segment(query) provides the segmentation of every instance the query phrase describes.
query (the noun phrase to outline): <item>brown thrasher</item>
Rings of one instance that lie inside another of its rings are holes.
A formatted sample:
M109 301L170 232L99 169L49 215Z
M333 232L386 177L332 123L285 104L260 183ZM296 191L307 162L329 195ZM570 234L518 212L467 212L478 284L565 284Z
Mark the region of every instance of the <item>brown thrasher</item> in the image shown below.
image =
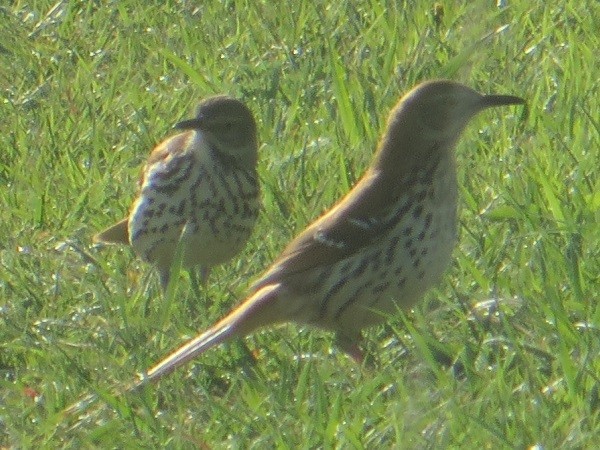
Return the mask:
M174 128L188 130L164 141L153 150L143 170L139 192L128 217L93 237L98 242L131 244L135 253L158 269L161 287L165 290L168 285L171 268L179 245L182 250L182 266L186 268L201 266L202 282L206 281L211 267L226 262L240 252L249 238L258 216L260 207L260 191L257 170L257 133L255 120L250 110L241 101L222 95L207 98L198 105L195 119L179 122Z
M504 105L523 104L524 100L514 96L481 94L461 84L443 80L421 83L403 97L392 111L384 134L371 165L362 178L344 198L296 237L252 287L246 300L221 320L150 369L132 389L158 379L210 348L229 339L244 336L263 326L288 321L309 325L335 332L337 345L358 361L363 357L359 347L362 329L382 322L399 308L408 308L422 298L427 289L438 281L449 263L456 238L457 218L457 186L454 149L459 135L473 116L485 108Z

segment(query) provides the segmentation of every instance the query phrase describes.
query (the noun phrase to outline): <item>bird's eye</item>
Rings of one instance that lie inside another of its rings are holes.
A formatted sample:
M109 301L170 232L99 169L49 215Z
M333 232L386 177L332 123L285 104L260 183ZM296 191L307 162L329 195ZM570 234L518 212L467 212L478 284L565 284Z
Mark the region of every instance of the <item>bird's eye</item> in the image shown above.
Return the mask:
M223 127L224 131L230 131L233 127L233 122L229 121L228 121L224 123Z

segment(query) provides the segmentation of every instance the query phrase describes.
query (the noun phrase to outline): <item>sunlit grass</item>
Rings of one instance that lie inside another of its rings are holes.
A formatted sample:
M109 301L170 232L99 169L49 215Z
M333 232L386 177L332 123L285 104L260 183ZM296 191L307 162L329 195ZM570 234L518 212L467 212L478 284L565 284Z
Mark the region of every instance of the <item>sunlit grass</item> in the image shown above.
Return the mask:
M599 440L600 309L597 305L600 267L599 88L600 9L595 2L532 6L531 2L392 2L292 2L275 8L272 2L130 2L16 2L0 8L0 199L0 220L5 230L0 257L0 447L193 448L230 447L451 448L593 448ZM375 356L371 367L359 367L331 347L331 335L290 325L258 333L246 339L258 362L254 365L236 344L221 347L136 396L115 396L114 386L126 386L136 375L219 317L243 297L245 287L281 250L288 240L350 188L367 166L388 113L401 94L421 80L450 77L484 92L516 94L528 99L528 116L517 107L485 112L470 125L458 147L461 212L460 241L445 279L415 310L367 333L367 346ZM260 164L264 209L251 242L238 260L215 270L202 300L193 298L186 275L180 277L176 301L164 306L154 273L126 248L95 249L90 236L128 212L141 165L152 146L171 133L172 124L189 115L199 97L225 92L244 99L259 120ZM95 407L68 418L61 411L90 392L101 395ZM449 366L441 364L431 348L447 356Z

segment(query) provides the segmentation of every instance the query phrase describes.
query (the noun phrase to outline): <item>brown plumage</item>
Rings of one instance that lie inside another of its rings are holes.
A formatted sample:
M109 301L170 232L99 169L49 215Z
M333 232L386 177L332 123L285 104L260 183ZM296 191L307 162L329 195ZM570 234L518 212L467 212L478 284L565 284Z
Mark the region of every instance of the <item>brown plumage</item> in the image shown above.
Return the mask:
M211 267L226 262L242 250L251 233L259 213L260 203L259 181L256 169L257 161L257 141L256 124L251 112L242 102L227 96L214 96L198 104L196 118L178 123L175 128L187 130L164 141L153 150L144 168L140 182L140 190L128 217L95 236L93 240L101 242L131 244L136 254L157 268L163 290L167 288L171 268L178 246L182 247L182 266L186 268L201 266L202 280L206 280Z
M434 81L420 84L403 97L391 112L386 129L370 167L352 190L332 208L293 239L271 266L253 285L246 300L221 320L150 369L135 387L156 380L208 349L231 338L244 336L263 326L289 321L333 331L340 348L358 360L362 357L359 347L360 333L363 328L383 322L387 314L412 306L438 280L449 263L456 236L457 191L454 147L461 132L475 114L488 107L525 103L521 98L501 95L482 95L467 87L451 81Z

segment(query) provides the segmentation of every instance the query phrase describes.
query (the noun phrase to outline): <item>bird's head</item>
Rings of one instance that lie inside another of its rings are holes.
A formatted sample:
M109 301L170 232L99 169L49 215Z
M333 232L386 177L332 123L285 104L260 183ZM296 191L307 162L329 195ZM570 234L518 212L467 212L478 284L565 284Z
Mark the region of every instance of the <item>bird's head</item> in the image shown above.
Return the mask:
M417 161L423 156L419 152L428 152L432 147L444 152L452 150L459 136L471 118L484 109L491 107L526 103L522 98L508 95L483 95L468 87L456 82L445 80L436 80L420 84L403 96L390 114L387 128L376 159L379 163L387 165L398 158L410 166L410 161Z
M393 116L408 117L424 132L433 138L452 140L457 138L471 118L482 110L490 107L517 104L523 104L524 100L518 97L507 95L483 95L468 87L456 82L445 80L437 80L420 84L404 96L394 111Z
M183 129L193 129L201 131L211 147L227 158L233 160L242 167L255 167L257 159L257 126L252 113L246 105L237 99L224 95L206 98L197 106L195 118L177 123L174 128Z

